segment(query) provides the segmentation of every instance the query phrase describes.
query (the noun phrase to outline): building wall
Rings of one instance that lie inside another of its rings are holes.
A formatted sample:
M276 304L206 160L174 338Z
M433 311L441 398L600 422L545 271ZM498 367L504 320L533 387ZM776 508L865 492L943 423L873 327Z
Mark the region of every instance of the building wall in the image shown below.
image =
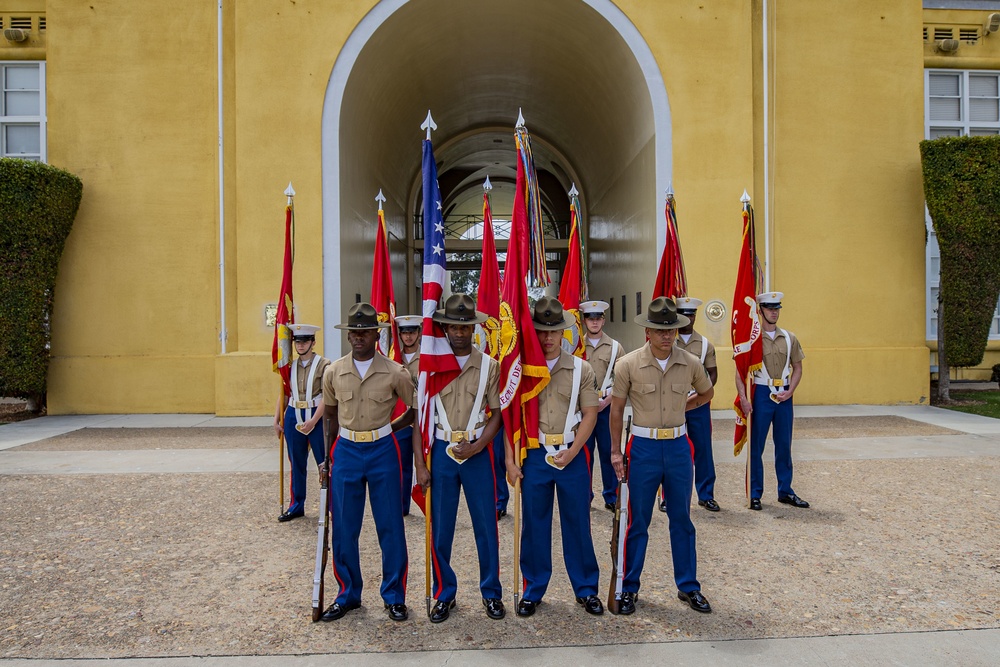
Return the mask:
M272 331L264 323L263 307L277 298L286 185L290 179L297 190L295 292L298 321L331 321L322 304L325 288L366 294L370 252L354 252L369 239L361 228L342 232L352 252L343 261L344 285L323 285L321 127L325 92L341 47L375 1L278 2L267 0L226 0L224 20L226 353L220 355L219 246L215 5L184 0L164 5L114 0L48 0L48 159L84 179L84 198L60 271L54 317L49 412L215 412L221 414L264 414L271 411L278 385L269 365ZM619 0L618 5L640 32L660 68L670 102L674 188L691 294L730 306L741 232L739 197L745 187L754 199L761 248L768 213L770 283L787 294L780 324L796 332L806 349L805 376L796 398L802 403L921 403L928 395L928 352L924 332L924 236L918 143L922 136L922 10L916 2L845 0L833 14L824 3L771 3L770 136L771 208L764 193L760 2ZM593 203L592 276L606 275L607 296L627 295L632 316L636 290L647 302L658 258L656 225L662 222L662 199L628 203L651 177L652 139L645 140L615 181ZM702 315L698 325L720 349L720 408L732 394L727 320L711 324ZM391 228L401 230L407 222L398 192L386 205ZM638 345L642 335L616 315L612 332ZM347 154L364 149L364 137L355 137Z

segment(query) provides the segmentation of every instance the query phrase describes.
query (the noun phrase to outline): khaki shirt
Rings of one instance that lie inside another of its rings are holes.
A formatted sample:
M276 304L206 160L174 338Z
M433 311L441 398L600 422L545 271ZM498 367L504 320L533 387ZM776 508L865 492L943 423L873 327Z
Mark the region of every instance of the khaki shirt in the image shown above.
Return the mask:
M688 393L692 387L699 393L706 393L713 387L705 369L692 354L673 346L665 371L661 370L648 342L643 347L624 356L615 366L615 380L612 395L617 398L628 398L632 404L634 425L650 428L677 427L686 423L685 410Z
M338 408L339 425L350 430L375 430L388 424L398 398L409 407L414 406L415 390L409 374L403 366L380 354L376 353L364 379L360 377L350 353L329 364L323 376L323 399L326 406Z
M625 352L624 347L619 343L616 359L611 361L611 354L613 339L602 331L600 339L596 347L591 345L589 339L585 335L585 340L586 346L585 351L588 363L592 366L596 379L598 391L606 375L609 364L615 363L624 356Z
M705 369L713 368L717 368L716 352L713 344L696 331L693 331L688 343L685 344L679 333L674 344L675 349L682 349L689 352L700 360L704 344L708 346L704 364Z
M565 432L566 419L573 390L573 381L574 357L563 350L550 373L550 382L544 387L539 395L539 433L558 434ZM582 360L581 377L581 385L574 413L588 407L598 407L600 400L596 388L595 372L590 363Z
M770 377L776 380L781 379L785 363L788 358L787 353L788 348L786 337L778 330L773 341L767 333L762 331L761 336L763 343L763 356L764 364ZM804 353L797 337L790 332L785 331L792 338L792 348L790 362L790 367L804 359Z
M312 397L317 398L322 394L323 386L323 378L325 370L332 362L328 359L324 358L317 355L319 359L311 390L307 395L306 386L310 371L313 361L311 360L307 365L303 366L300 359L296 359L295 363L297 367L296 373L299 399L304 401Z
M481 410L485 411L488 406L493 412L500 409L499 389L499 378L500 372L498 362L483 354L473 346L470 355L459 375L439 392L451 429L461 431L466 430L474 404L480 381L480 369L485 361L488 365L487 387ZM486 422L477 420L476 427L482 426Z
M419 371L419 363L420 353L418 349L409 362L405 362L405 356L403 357L404 361L404 365L409 373L414 386L416 387L418 381Z

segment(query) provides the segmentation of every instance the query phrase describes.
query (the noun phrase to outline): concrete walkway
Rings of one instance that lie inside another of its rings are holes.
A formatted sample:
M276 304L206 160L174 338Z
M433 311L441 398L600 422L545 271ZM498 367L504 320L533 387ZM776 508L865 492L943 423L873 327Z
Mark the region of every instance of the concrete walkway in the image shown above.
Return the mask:
M437 665L454 662L465 665L543 664L557 667L587 664L612 664L626 660L635 666L660 664L740 666L771 665L831 666L844 664L883 665L941 665L992 666L1000 664L1000 629L824 637L640 644L565 648L481 650L376 654L333 654L298 656L148 658L103 660L0 660L0 666L88 667L99 663L108 665L233 667L237 665L305 667L339 665L383 667L388 664ZM86 452L62 452L54 463L51 452L18 452L18 446L84 428L172 428L248 426L269 427L270 418L220 418L208 415L94 415L45 417L0 427L0 475L45 474L185 473L268 472L278 468L273 450L154 450L105 452L98 462ZM1000 421L926 406L797 406L796 417L897 416L958 431L958 435L802 440L795 452L798 460L1000 456ZM728 443L716 443L717 456L732 452ZM731 411L713 411L715 419L731 419Z

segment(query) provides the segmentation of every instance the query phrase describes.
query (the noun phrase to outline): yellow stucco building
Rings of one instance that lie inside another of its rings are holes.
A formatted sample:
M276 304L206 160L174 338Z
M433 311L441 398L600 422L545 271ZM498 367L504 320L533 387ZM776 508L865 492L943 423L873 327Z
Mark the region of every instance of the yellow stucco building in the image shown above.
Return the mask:
M928 401L933 315L927 305L937 280L929 277L918 142L934 132L1000 131L1000 123L936 122L931 104L979 105L1000 69L1000 35L989 31L990 3L847 0L840 2L756 0L248 0L149 2L126 0L0 0L4 32L0 53L9 92L35 91L37 107L2 115L6 153L36 157L80 176L85 195L60 267L53 321L48 403L50 414L145 412L270 413L279 384L269 367L272 332L264 314L279 290L286 185L297 191L294 287L297 320L323 325L321 352L341 355L342 333L333 328L357 297L368 298L378 190L385 192L399 312L416 312L421 242L414 233L420 194L421 123L430 108L438 127L433 137L444 197L458 229L479 204L484 176L491 176L496 216L509 211L514 166L513 125L521 108L531 133L554 237L565 231L565 192L575 182L585 213L591 297L614 302L608 333L635 347L642 335L630 319L648 300L663 242L665 189L674 189L691 294L726 307L720 322L700 316L699 327L720 349L720 408L731 397L728 320L741 236L740 194L752 195L767 287L786 292L782 323L801 338L807 355L799 403L919 403ZM469 237L448 242L454 252L476 249ZM996 341L983 366L997 362Z

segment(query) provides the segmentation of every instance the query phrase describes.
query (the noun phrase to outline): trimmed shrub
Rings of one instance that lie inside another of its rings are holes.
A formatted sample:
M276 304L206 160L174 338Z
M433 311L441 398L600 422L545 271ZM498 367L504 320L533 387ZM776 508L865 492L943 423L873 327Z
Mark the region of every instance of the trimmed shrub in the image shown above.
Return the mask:
M0 396L22 397L40 401L45 394L49 355L49 321L59 261L82 197L82 181L72 174L41 163L11 158L0 158L0 314Z
M944 306L943 329L948 364L955 366L976 366L983 360L993 315L1000 295L1000 136L983 137L949 137L921 142L921 148L925 197L941 252L940 289Z

